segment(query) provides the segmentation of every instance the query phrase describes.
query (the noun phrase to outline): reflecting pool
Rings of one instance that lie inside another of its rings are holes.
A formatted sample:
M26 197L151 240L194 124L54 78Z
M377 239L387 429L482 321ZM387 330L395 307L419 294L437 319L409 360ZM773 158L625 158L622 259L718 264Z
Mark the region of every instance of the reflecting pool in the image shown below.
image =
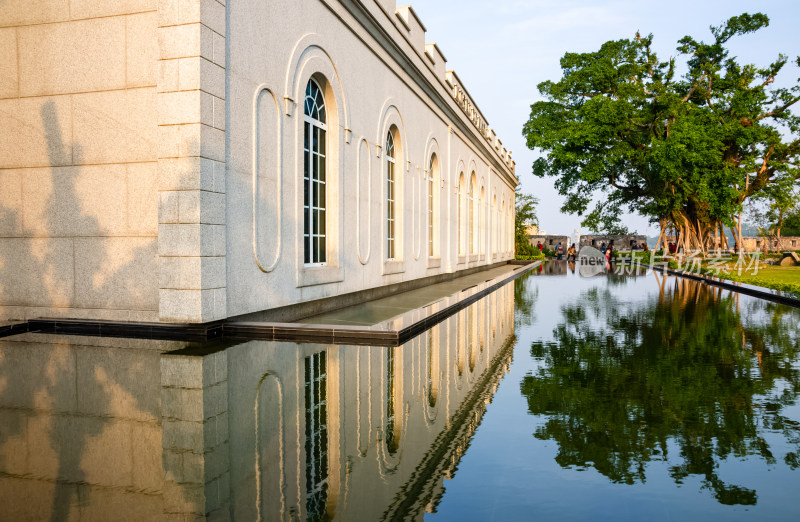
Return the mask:
M714 518L798 519L800 482L800 310L652 272L582 277L569 264L552 262L489 295L399 347L338 346L257 341L202 344L29 334L0 340L0 520L164 520L208 517L217 520L559 520L643 518L660 520Z

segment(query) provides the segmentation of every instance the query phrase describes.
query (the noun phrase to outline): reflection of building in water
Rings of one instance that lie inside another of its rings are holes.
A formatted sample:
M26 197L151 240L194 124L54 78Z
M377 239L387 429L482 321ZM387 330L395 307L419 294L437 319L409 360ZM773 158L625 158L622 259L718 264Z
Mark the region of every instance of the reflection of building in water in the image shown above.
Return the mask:
M492 394L512 351L502 350L513 330L513 286L508 285L405 344L397 348L307 345L249 342L227 350L230 374L237 376L236 383L229 383L229 406L231 457L230 481L233 494L231 512L236 519L274 520L295 517L317 520L380 520L388 513L420 513L443 493L442 481L448 470L453 471L484 411L487 394ZM297 376L312 357L328 363L317 372L325 376L316 387L327 392L308 401L309 383L297 383ZM322 425L324 416L310 409L314 401L327 404L327 441L318 439L307 423ZM281 386L256 387L266 374ZM327 469L327 476L309 479L311 473ZM266 413L253 422L253 399L257 410ZM305 404L305 413L297 416L297 404Z
M514 329L513 285L507 285L408 342L396 348L261 342L248 342L232 347L92 338L55 338L32 334L0 341L0 520L22 520L125 517L147 521L167 515L244 520L312 519L369 520L432 509L443 490L443 477L452 474L512 353L504 348Z
M555 260L544 263L544 268L543 273L550 275L565 275L567 272L567 260Z
M0 521L49 520L157 520L165 513L167 502L177 502L178 497L165 498L162 444L169 444L162 431L177 404L174 397L161 397L160 352L182 347L183 343L71 337L70 338L29 334L0 341ZM202 403L192 403L191 407L202 409Z

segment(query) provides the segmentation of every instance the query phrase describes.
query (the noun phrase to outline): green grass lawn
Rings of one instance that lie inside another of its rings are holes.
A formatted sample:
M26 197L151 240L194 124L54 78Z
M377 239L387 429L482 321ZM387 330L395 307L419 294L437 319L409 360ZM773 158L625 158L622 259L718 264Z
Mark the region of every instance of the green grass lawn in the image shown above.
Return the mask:
M718 277L753 285L791 292L796 294L800 294L800 267L784 267L768 265L761 265L756 273L752 270L748 271L742 270L741 275L734 270L731 270L727 273L721 272Z
M709 268L708 262L703 262L702 268L705 274L730 280L777 290L791 292L800 298L800 267L784 267L760 263L756 274L750 266L748 270L742 269L740 274L733 261L726 265L727 273L721 271L717 273ZM614 256L618 259L637 259L644 264L648 264L650 257L650 252L636 252L632 254L626 253ZM675 269L680 268L675 261L669 261L669 267ZM663 258L658 257L657 262ZM745 263L746 267L750 263Z

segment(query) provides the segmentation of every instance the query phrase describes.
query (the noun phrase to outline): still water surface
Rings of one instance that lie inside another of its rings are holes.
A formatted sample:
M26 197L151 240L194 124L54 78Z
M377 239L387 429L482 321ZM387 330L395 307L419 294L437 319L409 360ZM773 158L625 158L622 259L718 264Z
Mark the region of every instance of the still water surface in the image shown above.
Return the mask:
M625 276L578 277L566 264L550 263L540 271L515 281L400 347L335 346L255 341L235 344L188 345L184 343L28 335L0 341L0 520L163 520L202 517L224 520L413 520L792 519L800 518L800 357L800 310L649 272Z

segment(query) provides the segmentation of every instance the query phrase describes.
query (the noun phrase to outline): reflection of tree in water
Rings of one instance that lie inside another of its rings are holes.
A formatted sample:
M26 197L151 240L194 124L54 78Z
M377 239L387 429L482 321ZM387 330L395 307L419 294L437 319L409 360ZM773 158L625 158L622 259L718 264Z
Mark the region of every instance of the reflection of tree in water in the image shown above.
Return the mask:
M737 297L722 298L721 291L683 279L649 302L630 303L618 302L610 291L587 291L581 303L562 308L563 322L556 327L553 342L535 342L530 352L545 365L522 380L521 391L527 397L530 413L547 416L547 422L534 433L539 439L559 442L557 461L562 467L592 467L615 483L645 482L646 464L650 461L668 461L668 452L677 447L682 462L669 468L676 483L696 474L721 504L756 504L757 491L725 483L716 473L720 462L729 457L759 457L772 467L779 459L795 470L798 466L798 450L777 457L762 436L764 430L782 434L787 444L800 448L800 423L781 414L783 407L795 404L800 387L800 372L796 363L800 345L797 311L764 302L753 302L765 315L765 321L755 326L746 325L738 309Z
M535 322L534 310L536 301L538 300L539 289L538 285L531 284L532 280L528 277L522 277L514 281L514 295L515 317L515 324L523 326L528 326Z

